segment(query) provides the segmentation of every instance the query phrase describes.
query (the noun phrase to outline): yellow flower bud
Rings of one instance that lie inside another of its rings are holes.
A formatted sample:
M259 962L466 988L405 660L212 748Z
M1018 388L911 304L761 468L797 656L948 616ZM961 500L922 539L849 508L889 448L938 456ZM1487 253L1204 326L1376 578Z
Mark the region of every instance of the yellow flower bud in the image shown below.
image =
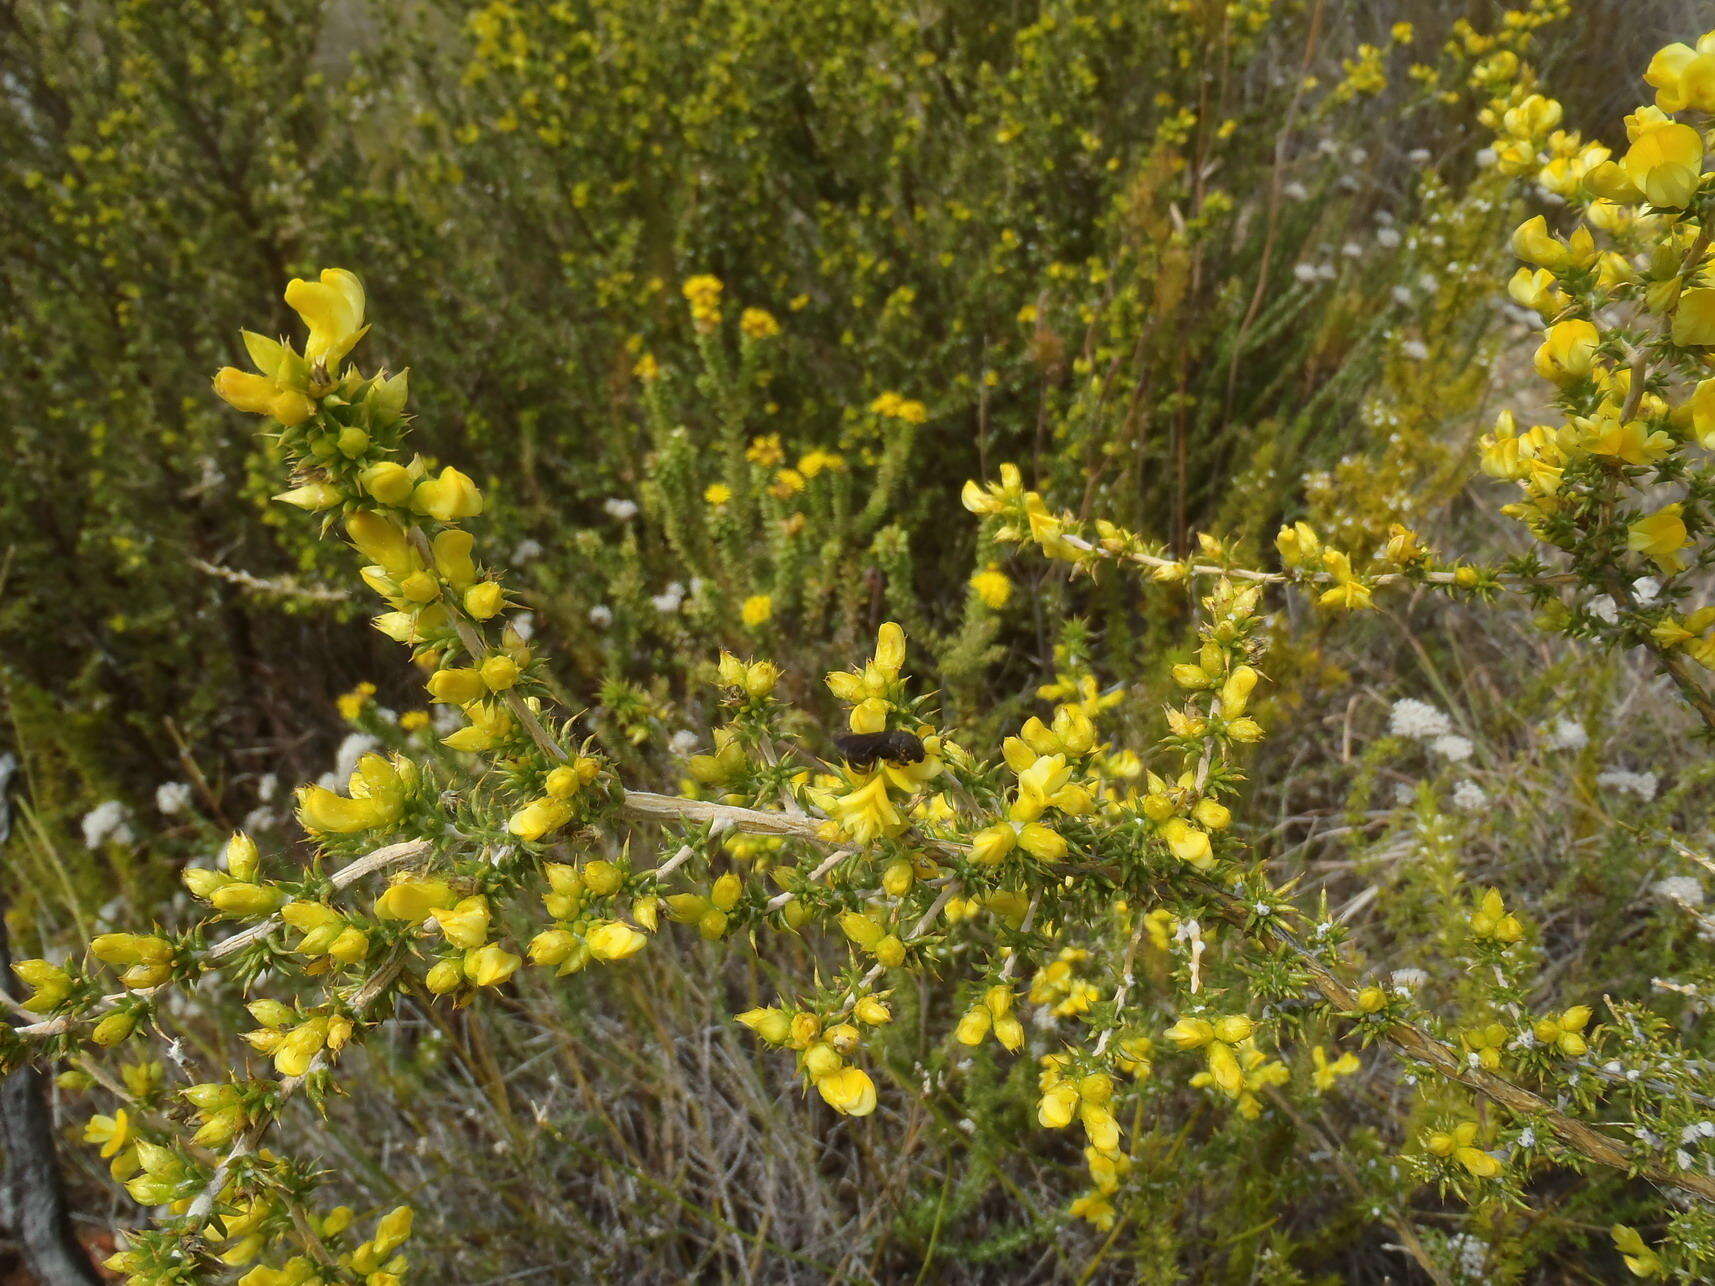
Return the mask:
M476 620L485 621L499 614L505 606L505 597L503 587L497 581L484 581L466 590L464 597L464 606L467 613Z
M759 1037L771 1044L782 1045L788 1041L792 1030L792 1021L783 1010L771 1007L752 1009L736 1015L736 1020L756 1032Z
M455 468L446 466L437 479L426 478L418 482L411 497L411 507L415 512L432 517L443 523L453 523L465 518L480 516L484 508L482 496L470 478Z

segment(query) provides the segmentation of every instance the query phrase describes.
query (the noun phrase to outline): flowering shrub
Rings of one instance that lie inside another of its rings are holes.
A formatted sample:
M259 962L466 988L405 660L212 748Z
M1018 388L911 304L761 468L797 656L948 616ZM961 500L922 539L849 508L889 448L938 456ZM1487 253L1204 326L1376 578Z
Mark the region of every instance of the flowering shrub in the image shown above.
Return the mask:
M368 364L370 298L341 268L291 279L283 298L301 338L243 334L246 364L221 368L214 392L256 418L303 540L357 553L341 603L379 600L376 631L411 651L430 708L379 709L374 685L353 689L340 712L357 729L340 773L299 788L300 852L241 830L180 874L190 911L88 935L86 951L16 965L28 1021L0 1030L0 1056L63 1064L67 1094L89 1094L85 1138L150 1218L128 1232L108 1265L138 1284L223 1279L251 1284L404 1280L416 1202L360 1217L325 1197L341 1180L298 1144L372 1088L368 1053L421 1014L431 1021L623 986L651 957L705 943L707 960L755 959L733 1021L804 1101L882 1149L908 1148L899 1103L957 1103L977 1149L1069 1159L1043 1226L1086 1225L1097 1236L1085 1275L1122 1253L1137 1273L1307 1281L1293 1261L1318 1235L1283 1230L1236 1251L1148 1230L1197 1185L1217 1182L1247 1217L1340 1192L1433 1281L1516 1279L1555 1261L1534 1230L1550 1201L1608 1229L1598 1250L1634 1276L1706 1280L1715 1257L1703 1010L1706 771L1691 763L1663 792L1654 771L1601 759L1600 694L1494 703L1541 716L1518 745L1490 733L1480 689L1395 700L1364 755L1340 756L1348 858L1373 883L1337 909L1325 873L1270 825L1270 777L1341 636L1434 603L1499 626L1516 598L1540 635L1639 650L1714 734L1715 609L1699 605L1712 498L1714 289L1704 172L1715 38L1662 50L1621 154L1562 129L1563 111L1519 59L1548 4L1512 16L1499 36L1462 28L1448 55L1458 80L1421 63L1413 77L1453 99L1482 94L1494 162L1459 191L1432 180L1421 225L1385 239L1399 259L1477 245L1517 199L1556 198L1516 230L1510 293L1546 324L1536 360L1557 424L1505 417L1479 447L1486 471L1523 492L1505 509L1532 543L1492 561L1451 558L1420 530L1455 483L1446 421L1477 400L1476 390L1430 394L1480 336L1470 299L1483 275L1409 288L1393 298L1424 330L1377 324L1360 363L1356 301L1322 300L1330 385L1350 378L1373 452L1309 480L1309 512L1281 527L1264 566L1250 548L1268 514L1195 502L1188 481L1155 495L1170 499L1160 535L1145 534L1144 471L1186 457L1193 430L1282 400L1280 377L1242 362L1251 328L1282 337L1296 314L1248 307L1214 376L1183 369L1166 454L1144 451L1104 375L1135 346L1147 378L1167 378L1175 360L1132 329L1173 316L1231 206L1201 192L1204 227L1132 191L1126 281L1099 308L1040 293L1016 320L1057 375L1038 391L1053 449L1024 464L1002 463L961 490L981 532L936 559L957 604L917 591L912 555L948 515L918 500L911 473L928 426L957 407L981 412L1005 376L965 381L947 405L885 374L834 438L797 442L769 424L791 383L771 364L793 329L790 309L745 302L788 281L688 274L659 329L618 345L648 462L542 598L496 552L524 550L505 492L413 447L407 375ZM563 14L498 4L476 11L466 89L484 124L456 131L474 162L489 148L559 148L577 122L561 78L591 74L589 41L560 45L535 30ZM1048 681L1000 696L990 651L1025 602L1063 620L1037 629ZM1312 392L1282 424L1241 441L1261 480L1337 394ZM186 1047L182 994L247 1027L231 1057ZM1387 53L1361 47L1315 112L1381 91ZM562 634L603 656L562 666L523 610L577 602ZM1128 620L1140 594L1188 632L1169 646ZM1268 28L1268 7L1224 6L1237 50ZM1054 354L1056 308L1071 309L1088 334L1077 358ZM118 840L132 824L105 804L83 819L91 846ZM1094 21L1040 65L1025 56L1022 78L1100 46ZM1569 853L1560 902L1536 895L1547 853ZM463 1055L503 1103L506 1077L483 1049ZM949 1175L919 1256L928 1271L949 1205ZM720 217L755 217L767 199L740 186ZM636 659L671 653L673 686L640 674ZM888 373L883 339L840 359ZM170 782L160 813L185 814L198 792ZM1027 433L984 449L1028 459ZM1433 1192L1455 1233L1426 1230ZM622 274L601 284L614 301L638 284Z

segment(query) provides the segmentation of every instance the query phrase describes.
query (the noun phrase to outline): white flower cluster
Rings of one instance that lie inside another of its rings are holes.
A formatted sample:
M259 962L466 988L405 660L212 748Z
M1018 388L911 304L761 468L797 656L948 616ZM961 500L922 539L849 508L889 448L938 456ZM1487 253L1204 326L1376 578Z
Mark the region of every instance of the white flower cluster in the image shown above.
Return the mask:
M1656 773L1650 772L1636 772L1620 769L1610 769L1598 774L1597 784L1611 791L1629 793L1646 802L1653 800L1657 792L1659 783Z
M1429 740L1451 734L1452 726L1447 716L1435 707L1415 698L1402 698L1394 703L1390 712L1389 731L1392 735L1414 739Z
M130 824L128 808L118 800L107 800L88 812L81 820L81 828L86 846L94 850L107 842L122 844L133 842L135 835Z

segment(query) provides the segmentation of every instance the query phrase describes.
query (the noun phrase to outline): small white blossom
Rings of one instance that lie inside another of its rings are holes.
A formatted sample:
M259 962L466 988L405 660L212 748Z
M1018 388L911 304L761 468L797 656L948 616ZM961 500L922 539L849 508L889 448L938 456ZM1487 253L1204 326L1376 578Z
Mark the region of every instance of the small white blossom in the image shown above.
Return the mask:
M1470 758L1473 752L1473 745L1467 738L1454 734L1447 734L1434 738L1430 746L1435 752L1452 762L1461 762Z
M630 498L608 498L603 504L604 511L610 516L621 521L627 521L635 517L638 512L638 505Z
M183 812L190 806L192 798L192 787L186 782L168 782L158 786L155 793L156 808L163 814L170 816Z
M1455 784L1452 795L1452 804L1461 811L1470 812L1479 811L1488 804L1488 796L1476 783L1467 779Z
M81 826L86 846L94 850L109 841L121 844L133 842L134 834L129 823L129 814L124 804L117 800L107 800L88 812L81 820Z
M540 542L532 538L525 538L516 545L511 555L511 561L515 564L523 564L541 556L545 550Z
M651 596L650 602L657 612L664 614L672 614L678 611L682 603L682 596L668 592Z
M1645 576L1634 581L1632 585L1632 592L1639 606L1648 606L1654 603L1659 597L1661 589L1661 583L1653 577Z
M1704 892L1700 882L1695 877L1681 875L1666 877L1655 882L1652 886L1652 890L1656 895L1665 899L1693 907L1701 905L1704 899Z
M1424 148L1415 148L1407 153L1406 158L1410 164L1418 166L1427 165L1432 158L1430 151Z
M1413 361L1426 361L1430 355L1430 351L1428 347L1423 341L1416 339L1405 341L1401 346L1401 351L1409 359Z
M1391 291L1392 297L1396 303L1408 307L1413 305L1415 301L1415 295L1408 286L1401 284L1393 287Z
M1402 235L1397 229L1390 226L1385 226L1377 230L1376 236L1377 244L1385 249L1393 249L1399 247L1402 241Z
M1302 262L1294 266L1293 273L1294 278L1301 283L1307 284L1315 281L1318 276L1318 271L1315 265Z
M1282 186L1282 194L1288 199L1295 201L1302 201L1308 199L1309 194L1308 190L1303 183L1296 181L1291 181Z
M1656 774L1652 772L1633 772L1621 769L1611 769L1598 774L1597 784L1608 789L1632 794L1644 802L1652 800L1656 795L1659 782Z
M279 779L276 773L267 773L258 780L256 788L257 798L262 801L272 800L278 792L279 784Z
M604 604L598 604L591 607L587 614L589 621L599 629L604 629L611 625L613 618L611 609Z
M1389 718L1389 732L1396 736L1428 740L1451 734L1451 722L1445 714L1427 703L1414 698L1402 698L1393 704Z
M1588 734L1581 723L1569 717L1562 716L1548 728L1544 736L1545 744L1552 749L1576 750L1585 747L1588 743Z
M1402 988L1408 990L1415 989L1428 981L1428 974L1423 970L1415 968L1402 968L1393 971L1390 975L1390 981L1397 988Z
M669 748L675 754L683 756L689 754L694 751L699 743L698 734L688 729L682 729L673 734L669 742Z
M336 753L335 765L332 771L335 777L342 780L350 777L362 756L378 748L380 744L377 739L363 732L352 732L343 739Z
M1486 147L1478 151L1475 158L1476 163L1479 168L1490 168L1496 161L1496 152L1494 148Z

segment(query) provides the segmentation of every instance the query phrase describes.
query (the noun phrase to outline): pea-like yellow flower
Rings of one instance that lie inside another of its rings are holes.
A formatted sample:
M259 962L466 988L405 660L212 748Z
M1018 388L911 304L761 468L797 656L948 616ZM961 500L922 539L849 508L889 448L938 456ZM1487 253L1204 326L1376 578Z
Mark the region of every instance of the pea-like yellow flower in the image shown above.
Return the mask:
M611 920L599 924L588 932L585 938L591 957L604 962L612 962L626 959L642 950L647 943L647 936L623 921Z
M877 1102L875 1086L866 1072L854 1066L845 1066L815 1078L814 1083L822 1098L836 1111L848 1116L864 1116L873 1112Z
M1630 523L1627 529L1627 548L1648 557L1663 572L1671 575L1681 570L1683 565L1678 553L1688 542L1688 531L1682 515L1682 505L1677 502L1664 507L1653 514Z
M1689 109L1707 112L1715 111L1715 31L1700 37L1695 47L1680 43L1668 45L1654 55L1645 73L1646 82L1656 89L1656 105L1662 112L1675 113Z
M310 332L304 351L305 360L313 367L319 365L331 376L337 376L339 364L369 329L364 325L365 293L360 280L348 270L330 268L322 271L317 281L294 278L286 287L284 301L299 314Z

